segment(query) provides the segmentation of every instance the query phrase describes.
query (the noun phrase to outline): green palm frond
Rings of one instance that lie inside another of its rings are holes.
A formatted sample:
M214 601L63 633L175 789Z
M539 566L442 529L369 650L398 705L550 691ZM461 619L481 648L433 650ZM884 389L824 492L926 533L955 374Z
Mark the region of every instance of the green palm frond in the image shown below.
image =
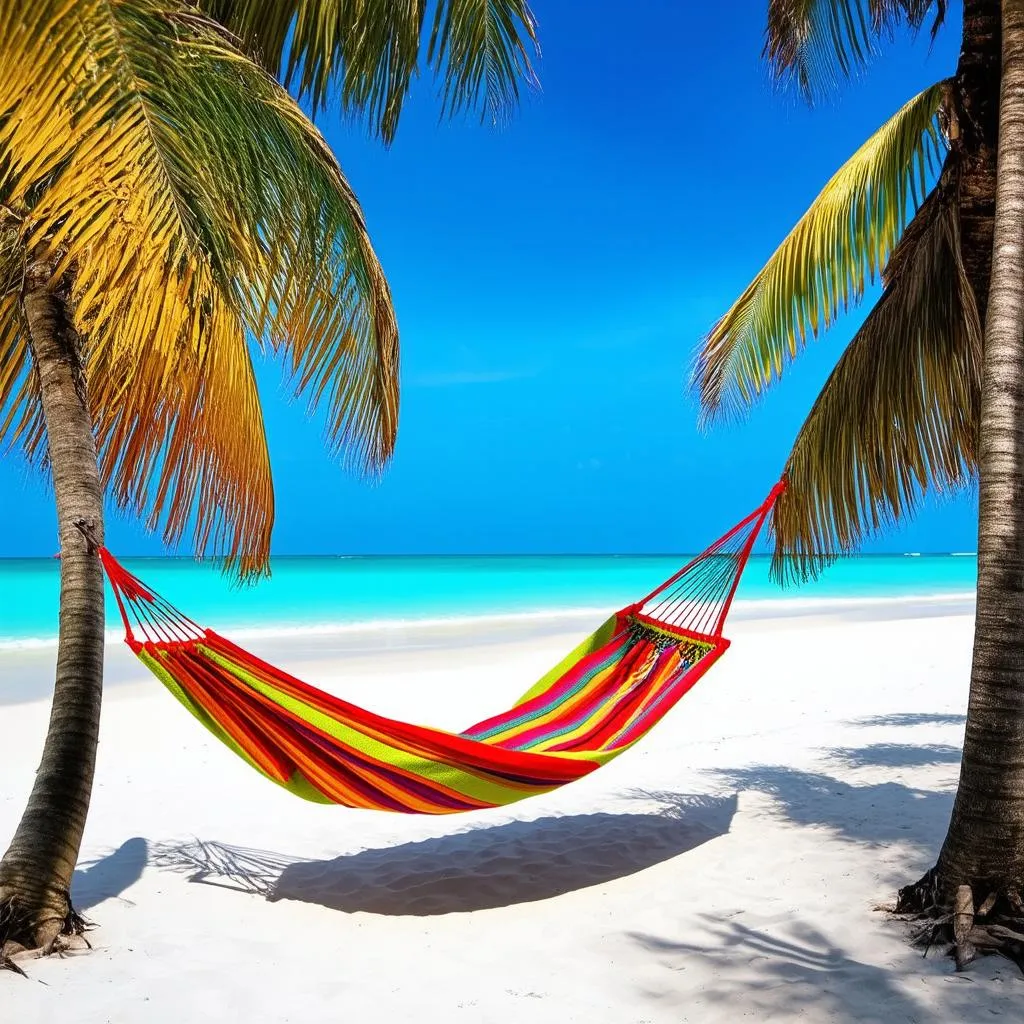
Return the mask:
M374 129L387 143L393 139L404 102L422 61L440 79L443 108L447 114L479 107L482 119L501 120L517 102L522 85L535 83L531 57L537 53L536 23L527 0L435 0L429 35L425 31L428 18L428 0L236 0L202 0L201 7L238 37L244 47L287 86L296 86L300 96L310 100L315 111L326 107L331 87L339 84L341 109L350 115L366 115Z
M764 54L776 75L783 81L792 80L809 102L865 65L874 53L879 39L891 34L898 25L905 23L913 29L920 28L934 10L931 29L933 39L943 22L948 0L770 0Z
M330 442L359 464L374 470L392 453L397 423L397 335L390 295L353 194L324 141L280 85L233 46L218 27L176 0L42 0L28 7L18 0L0 0L0 61L7 71L0 84L0 196L19 217L18 246L51 263L65 284L86 352L89 396L100 446L101 473L117 503L144 515L174 544L191 528L198 548L228 553L244 574L265 568L273 515L273 488L248 339L266 344L289 360L299 390L326 404ZM7 435L41 458L45 452L35 385L20 333L0 308L0 409L7 409Z
M537 47L536 24L528 4L522 0L503 2L496 0L448 0L437 5L427 56L428 62L442 80L444 110L449 116L480 104L483 117L497 123L517 104L520 93L520 82L535 84L529 49Z
M839 555L855 550L864 538L913 513L922 496L930 490L945 491L967 485L976 470L977 438L980 410L982 337L974 295L961 261L956 205L950 193L935 191L921 207L892 258L885 292L841 357L797 437L786 467L790 485L773 511L776 550L773 571L784 580L812 577Z
M704 415L711 419L725 411L739 412L755 400L776 378L805 345L809 334L816 335L863 295L866 286L882 271L907 221L927 189L929 175L937 168L944 143L939 124L947 93L947 82L929 87L906 104L870 138L832 178L783 242L726 314L717 322L699 349L694 377Z

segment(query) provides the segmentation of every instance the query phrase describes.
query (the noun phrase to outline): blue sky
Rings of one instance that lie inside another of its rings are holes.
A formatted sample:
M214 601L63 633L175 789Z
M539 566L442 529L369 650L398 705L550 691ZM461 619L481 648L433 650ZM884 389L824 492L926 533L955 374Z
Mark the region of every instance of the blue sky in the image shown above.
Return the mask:
M699 548L755 505L774 482L809 404L864 311L855 312L812 348L747 421L701 434L685 383L695 344L754 274L835 169L912 94L953 71L959 30L957 10L935 44L901 37L860 79L814 111L772 85L760 61L766 0L693 5L672 0L594 0L586 5L535 0L542 38L541 91L528 97L510 125L496 131L471 119L440 125L432 82L421 80L390 151L329 112L318 120L359 195L394 293L402 335L402 409L397 454L385 477L373 486L347 476L322 453L320 429L284 391L277 366L259 368L278 496L275 553L660 552ZM15 455L0 461L0 490L5 520L0 555L51 554L55 547L55 518L47 485ZM968 495L926 510L909 526L872 544L869 551L971 551L977 546L973 499ZM107 543L122 553L159 553L162 545L129 519L111 517Z

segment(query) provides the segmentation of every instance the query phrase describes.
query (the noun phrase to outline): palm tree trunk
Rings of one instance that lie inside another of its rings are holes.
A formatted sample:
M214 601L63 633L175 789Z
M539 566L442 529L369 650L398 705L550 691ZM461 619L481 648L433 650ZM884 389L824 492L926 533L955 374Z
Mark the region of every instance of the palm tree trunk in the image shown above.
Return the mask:
M948 833L935 868L918 883L901 891L899 910L923 910L930 901L948 905L954 899L961 924L954 935L959 965L973 957L979 932L974 927L974 909L984 902L986 917L999 912L1016 920L1022 912L1021 889L1024 884L1024 507L1024 173L1024 0L1004 0L1002 7L1002 73L1000 90L994 242L985 337L979 453L980 486L977 613L967 723L960 779Z
M1018 887L1024 882L1024 509L1020 506L1024 493L1024 0L1003 0L1003 50L993 260L986 325L980 446L979 567L977 618L963 765L950 830L939 860L940 872L958 884L979 882Z
M951 159L956 161L957 203L963 264L974 293L981 325L985 323L991 270L996 176L996 150L998 134L998 96L1000 76L1000 0L964 0L962 42L955 78L954 108L957 123L955 137L951 139Z
M100 717L104 644L104 591L100 564L74 523L85 520L99 540L102 535L102 495L95 442L86 397L79 339L71 324L64 295L51 280L51 267L39 262L29 269L21 302L41 392L56 501L61 550L61 580L58 654L52 709L43 755L27 806L11 844L0 864L0 918L4 923L0 946L55 949L61 936L80 930L81 923L70 906L69 889L79 850L91 794Z

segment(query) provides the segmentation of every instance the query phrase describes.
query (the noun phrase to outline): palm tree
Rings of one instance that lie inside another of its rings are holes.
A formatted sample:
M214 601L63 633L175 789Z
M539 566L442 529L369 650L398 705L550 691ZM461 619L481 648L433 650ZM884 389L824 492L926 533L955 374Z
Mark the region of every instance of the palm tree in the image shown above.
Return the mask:
M360 208L332 153L286 90L246 52L256 50L275 71L289 31L282 28L277 59L269 36L278 15L297 18L286 75L300 74L300 91L322 106L337 69L345 110L369 109L378 133L390 140L420 47L419 4L210 2L235 31L229 34L187 0L0 0L0 410L0 437L52 473L62 554L59 640L53 706L43 755L24 816L0 865L0 967L20 948L58 949L83 927L68 898L91 794L102 690L103 582L93 548L103 539L103 499L140 516L172 546L189 535L196 551L218 554L244 579L266 573L275 499L250 346L281 357L298 393L325 409L327 444L351 465L372 472L387 462L395 443L398 399L397 332L389 289L368 237ZM533 16L520 0L440 3L427 58L443 78L446 110L458 110L479 100L496 116L531 72L524 42L534 38ZM365 32L353 18L359 11L373 23Z
M1024 965L1020 928L1024 921L1021 886L1024 881L1024 768L1020 755L1024 729L1024 596L1024 519L1018 507L1024 488L1024 0L1002 0L1002 69L993 261L984 337L983 380L978 454L980 471L977 615L963 762L949 830L936 866L923 881L902 891L901 898L910 910L936 904L952 893L955 899L954 932L956 962L961 968L977 954L977 947L999 948Z
M782 579L812 577L841 553L853 551L864 538L911 514L927 491L954 489L980 479L978 608L966 736L960 782L949 831L936 865L920 882L901 889L898 910L944 914L955 905L957 956L961 965L973 955L975 941L991 949L1009 937L997 922L989 932L975 922L975 907L988 928L1000 915L1015 925L1023 918L1020 887L1024 877L1024 624L1024 520L1017 510L1024 482L1024 363L1022 307L1021 118L1022 0L964 0L962 49L954 76L913 97L838 171L769 261L703 342L695 375L704 414L709 420L750 405L775 381L808 341L862 296L867 283L880 273L884 292L840 358L800 431L786 464L790 487L775 509L775 571ZM939 29L946 4L897 0L771 0L765 53L778 74L794 78L809 97L866 61L876 41L900 22ZM1000 106L1000 40L1004 73Z

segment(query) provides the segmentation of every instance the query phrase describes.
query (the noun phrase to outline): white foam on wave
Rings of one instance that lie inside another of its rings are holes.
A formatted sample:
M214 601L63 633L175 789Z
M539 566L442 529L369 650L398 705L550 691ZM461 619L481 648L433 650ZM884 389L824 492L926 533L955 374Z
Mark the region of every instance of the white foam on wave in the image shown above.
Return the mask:
M473 627L513 625L521 623L552 621L571 621L579 618L594 617L602 621L612 613L608 607L582 607L539 609L530 611L493 613L465 616L443 616L400 618L387 618L351 621L298 624L283 622L268 622L262 625L215 627L217 632L233 639L255 639L342 635L367 632L389 632L417 629L443 629L460 630ZM54 635L47 637L0 638L0 650L27 650L54 647L58 638ZM106 643L120 642L125 638L122 628L105 629Z
M57 646L57 635L49 636L9 637L0 637L0 653L12 651L26 651L53 648ZM124 637L123 629L106 629L105 634L105 642L109 644L122 641Z
M489 627L506 627L546 622L585 626L591 619L595 628L611 614L614 608L592 606L578 606L468 615L385 618L355 621L298 624L270 622L256 626L228 626L216 629L220 633L234 640L285 639L307 637L341 636L366 633L391 633L415 630L443 630L456 632ZM834 612L849 608L958 604L975 599L974 590L925 594L841 596L807 598L783 597L735 600L732 611L745 618L761 617L769 618L776 613L808 612ZM36 650L56 647L56 635L45 637L0 638L0 652ZM124 640L123 629L115 628L104 631L106 643L118 643Z
M603 621L613 612L608 607L582 607L545 609L517 612L507 612L464 615L393 618L297 625L278 623L218 630L235 638L243 639L345 634L368 632L388 632L418 629L443 629L460 630L472 627L513 625L558 620L566 621L591 616Z

